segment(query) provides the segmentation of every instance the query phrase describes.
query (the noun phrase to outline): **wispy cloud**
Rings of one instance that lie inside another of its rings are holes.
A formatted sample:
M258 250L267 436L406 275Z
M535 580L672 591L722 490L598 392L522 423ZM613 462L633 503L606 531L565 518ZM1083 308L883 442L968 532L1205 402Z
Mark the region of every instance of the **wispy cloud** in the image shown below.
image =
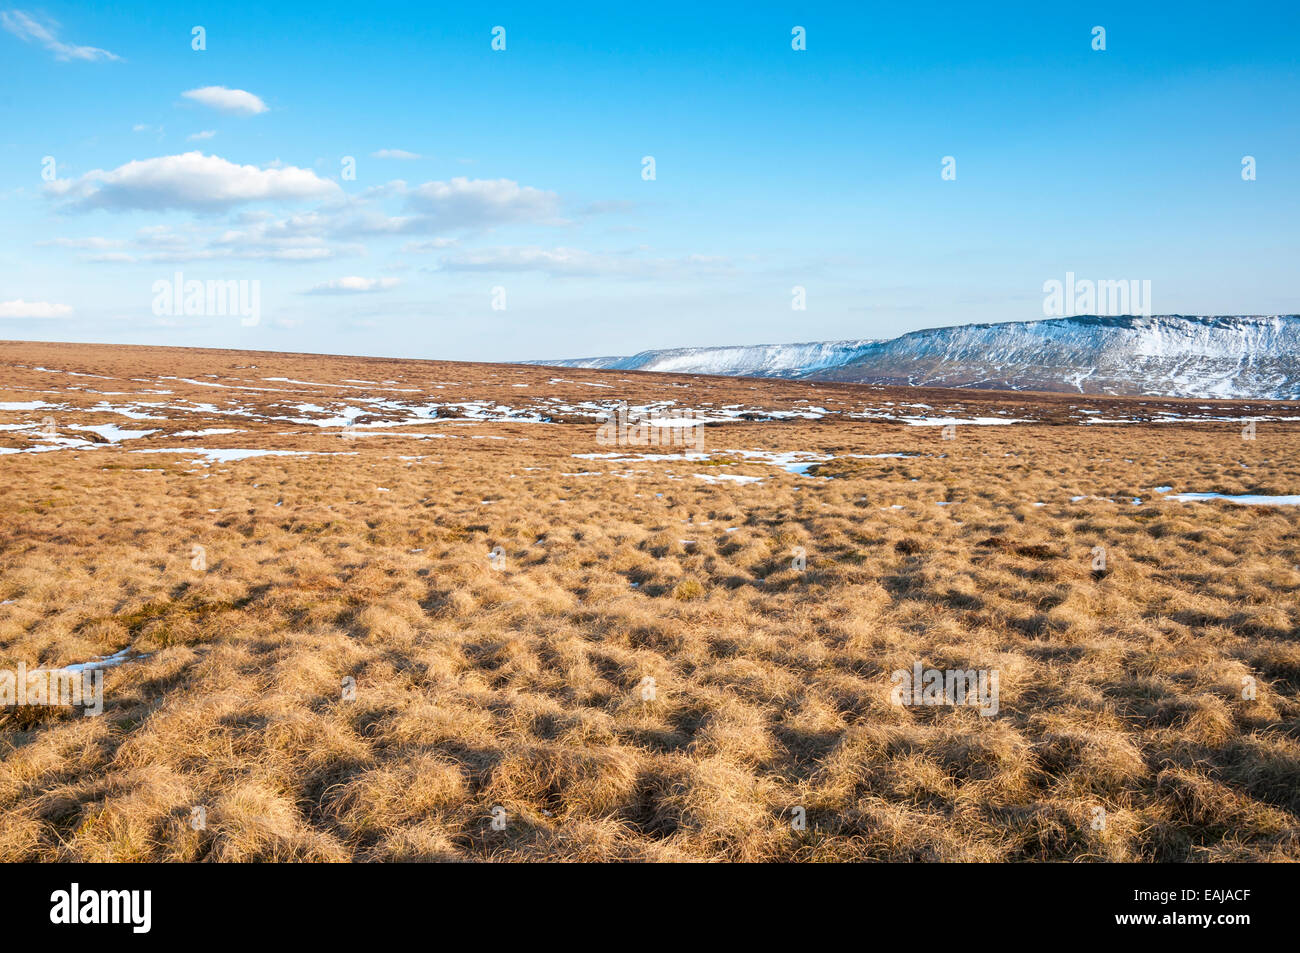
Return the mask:
M50 246L86 250L102 250L120 247L125 243L120 239L111 239L95 236L83 238L74 238L62 237L36 242L36 246Z
M126 212L181 210L199 214L194 223L142 227L133 239L57 238L42 243L83 252L82 261L172 263L196 261L251 260L292 264L365 256L370 240L405 239L400 250L417 255L459 250L469 236L501 226L565 225L557 215L562 202L556 193L506 180L453 179L412 185L397 179L348 196L337 183L312 170L272 162L262 166L238 165L218 156L195 152L132 161L111 170L95 170L77 178L58 180L45 186L47 196L65 210ZM651 260L636 251L592 252L579 249L515 246L474 251L450 257L423 271L536 271L558 276L578 275L637 277L680 268L682 264ZM345 294L384 290L393 283L366 285L354 277L310 291L321 294ZM276 206L313 199L319 206L290 213Z
M135 263L138 259L133 255L126 252L105 252L93 254L78 256L81 261L93 263Z
M329 295L342 295L371 293L387 290L399 284L398 278L370 278L355 276L349 276L328 281L313 287L304 293L308 294Z
M371 158L388 159L411 160L424 158L420 154L400 149L382 149L371 153Z
M320 213L311 212L280 219L260 211L249 211L236 216L238 227L211 227L190 223L178 228L167 225L148 226L138 230L134 243L133 257L138 261L153 263L176 263L200 261L249 260L290 264L317 262L345 255L364 255L364 248L360 245L331 243L321 236Z
M0 24L5 30L27 42L35 42L54 53L56 61L98 61L102 60L121 61L121 57L106 50L94 47L64 43L58 39L59 23L47 19L42 22L26 12L16 10L0 11Z
M440 237L427 240L408 242L401 246L401 251L407 253L422 253L442 250L459 244L459 240L454 238Z
M623 275L643 273L647 265L625 256L597 253L569 247L543 248L532 246L517 246L479 249L444 257L439 270L453 271L516 272L539 271L554 275Z
M215 137L216 133L214 130L205 130L191 134L187 138L188 141L198 141L210 139Z
M245 115L255 115L269 110L261 98L245 90L228 88L221 86L208 86L187 91L181 94L186 98L219 111Z
M595 252L569 247L544 248L533 246L509 246L470 250L444 257L436 270L452 272L540 272L555 277L603 277L636 278L675 276L698 276L728 274L734 271L733 262L722 256L690 255L679 258L642 258L630 252Z
M554 192L521 185L512 179L485 180L457 177L447 181L431 181L412 187L405 181L397 180L369 189L349 201L347 210L334 216L329 232L336 237L353 238L442 234L490 228L509 224L562 225L567 223L560 217L560 196ZM379 200L400 200L402 214L392 214L372 207Z
M520 185L515 180L503 179L488 180L456 177L448 181L427 181L407 194L407 209L427 216L435 223L442 221L459 227L488 226L513 222L547 223L558 219L559 201L558 193Z
M21 299L10 301L0 302L0 318L27 318L46 319L66 317L72 315L73 309L69 305L39 301L25 301Z

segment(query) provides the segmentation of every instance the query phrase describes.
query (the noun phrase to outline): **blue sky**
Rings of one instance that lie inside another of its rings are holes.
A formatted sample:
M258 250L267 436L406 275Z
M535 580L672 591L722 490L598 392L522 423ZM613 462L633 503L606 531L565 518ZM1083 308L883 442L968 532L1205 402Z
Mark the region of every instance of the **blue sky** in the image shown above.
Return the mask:
M924 326L1042 318L1043 283L1071 271L1086 279L1150 279L1156 313L1297 313L1300 191L1300 7L1293 2L995 4L658 4L606 5L275 4L0 7L0 338L120 342L484 360L623 354L658 347L889 337ZM156 314L154 285L180 272L186 281L259 281L261 318ZM791 50L792 27L806 28L807 50ZM791 310L792 287L806 288L806 311ZM943 156L955 157L956 179L940 178ZM206 50L192 50L193 26L205 27ZM1256 158L1257 179L1242 180L1245 155ZM492 50L493 27L505 27L506 50ZM1097 25L1106 28L1106 50L1091 48ZM643 156L655 157L655 179L643 179Z

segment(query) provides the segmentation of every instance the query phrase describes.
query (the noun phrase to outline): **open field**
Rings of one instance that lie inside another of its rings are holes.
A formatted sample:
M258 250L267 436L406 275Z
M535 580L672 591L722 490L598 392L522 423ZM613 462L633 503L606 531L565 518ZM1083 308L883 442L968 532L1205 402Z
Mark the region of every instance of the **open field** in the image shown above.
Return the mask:
M531 367L126 347L0 342L0 669L59 667L106 657L103 715L32 705L0 708L0 860L1300 860L1300 506L1180 499L1182 493L1300 495L1300 405L919 390ZM896 703L893 673L922 669L996 672L996 714L968 705ZM696 421L702 448L600 443L598 415L618 402ZM1258 418L1249 441L1240 418Z

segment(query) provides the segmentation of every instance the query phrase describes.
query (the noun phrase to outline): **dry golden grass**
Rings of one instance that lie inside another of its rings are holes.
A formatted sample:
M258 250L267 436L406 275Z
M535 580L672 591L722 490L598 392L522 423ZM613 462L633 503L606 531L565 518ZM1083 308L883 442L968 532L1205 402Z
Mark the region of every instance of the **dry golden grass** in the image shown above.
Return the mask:
M0 401L57 403L56 425L109 423L161 432L114 446L0 455L0 668L59 666L129 649L143 656L106 672L104 715L87 719L66 709L0 710L0 860L1300 860L1300 508L1169 502L1152 490L1300 493L1300 429L1262 421L1253 442L1233 422L1080 426L1077 406L1110 416L1206 406L1230 418L1241 405L881 390L795 383L246 353L0 344ZM405 399L521 403L530 392L573 401L674 399L779 409L925 403L979 417L1003 411L1048 423L962 428L952 441L935 428L859 419L742 421L706 428L707 461L597 459L594 423L447 422L357 439L283 419L298 402L332 407L367 391L266 381L362 381L418 390ZM892 705L890 674L923 665L1000 672L1000 711ZM132 454L133 448L187 446L309 450L319 454L197 464L191 454ZM805 477L737 454L754 449L835 455ZM133 421L96 406L157 402L160 421ZM758 484L706 483L696 472L762 477ZM0 413L0 424L40 421L41 408ZM244 433L193 438L172 433L215 426ZM236 392L166 379L176 377L259 388ZM0 430L0 447L29 447L27 434ZM1092 547L1106 547L1107 570L1094 573ZM49 374L36 366L105 376L110 380ZM191 569L193 546L205 548L207 570ZM806 810L806 830L791 827L793 807Z

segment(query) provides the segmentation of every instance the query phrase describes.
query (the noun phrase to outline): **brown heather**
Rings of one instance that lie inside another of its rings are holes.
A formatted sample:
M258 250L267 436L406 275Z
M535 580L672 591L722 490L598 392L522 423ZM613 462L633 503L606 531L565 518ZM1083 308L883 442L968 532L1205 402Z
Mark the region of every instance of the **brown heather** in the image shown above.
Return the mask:
M1300 429L1265 420L1249 443L1233 421L1082 426L1078 406L1108 418L1206 406L1229 418L1245 411L1227 403L901 390L541 368L232 352L0 343L0 401L55 402L57 425L110 423L161 432L113 446L0 455L0 668L59 666L129 649L141 657L105 672L105 714L89 718L69 709L0 709L0 860L651 860L1216 861L1300 860L1300 508L1164 501L1154 490L1300 494ZM1039 423L963 428L948 442L937 428L855 419L744 421L706 428L707 462L575 459L616 449L595 444L595 423L438 422L348 441L338 429L222 412L233 398L269 417L303 417L294 404L340 407L364 394L430 402L488 399L517 407L534 397L841 410L922 402L964 416L1031 416ZM891 671L927 667L998 670L1001 711L891 705ZM195 464L195 455L130 453L151 446L270 448L333 453ZM817 451L838 456L804 477L724 450ZM191 403L138 422L92 407ZM418 393L270 381L372 381ZM707 483L694 473L762 476L760 484ZM40 409L0 412L0 423L40 422ZM32 446L26 433L0 430L0 447ZM170 437L206 427L239 428L239 435ZM192 546L206 548L208 570L190 569ZM1107 572L1093 573L1091 550L1106 548ZM807 830L791 829L792 807L806 809ZM206 830L191 828L192 807L206 808ZM794 546L807 551L806 571L791 569ZM909 458L847 458L900 451Z

